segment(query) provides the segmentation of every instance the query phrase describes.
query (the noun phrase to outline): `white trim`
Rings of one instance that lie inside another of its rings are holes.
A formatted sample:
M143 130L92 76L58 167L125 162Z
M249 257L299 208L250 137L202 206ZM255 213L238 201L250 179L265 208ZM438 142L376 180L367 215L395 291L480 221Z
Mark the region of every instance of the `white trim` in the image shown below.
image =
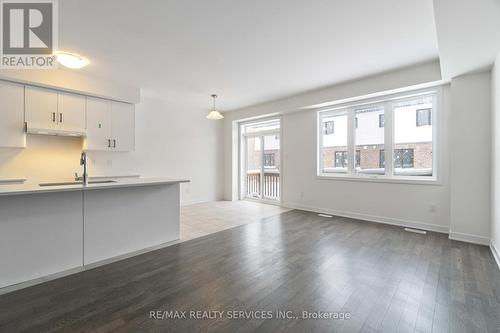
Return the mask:
M426 94L429 90L440 89L444 86L450 84L451 81L447 80L443 80L419 85L389 90L366 95L358 96L339 100L331 102L322 103L305 107L300 110L308 110L323 111L334 110L344 108L350 105L358 106L366 104L376 103L398 98L398 96L402 96L413 97Z
M476 244L485 245L490 245L490 239L486 237L480 236L464 233L454 232L450 230L449 235L449 239L459 241Z
M199 200L194 200L182 201L180 204L181 207L193 205L197 204L206 203L210 201L208 200L203 199Z
M238 131L238 159L239 163L238 172L238 200L247 200L281 206L282 202L283 192L283 137L282 133L283 129L283 117L280 115L276 116L264 117L254 120L237 121ZM279 189L280 195L279 200L275 200L268 198L264 198L263 192L264 183L263 179L264 169L264 137L268 135L278 135L280 144L280 166L279 170L280 180ZM252 198L246 196L246 184L244 176L246 173L246 165L248 157L247 138L254 138L256 137L260 138L261 144L261 177L262 181L261 182L260 194L261 198ZM271 122L274 121L279 121L279 129L253 132L247 134L242 132L242 127L248 125L259 123Z
M0 295L9 293L18 290L39 284L60 278L81 272L105 265L119 261L142 254L148 252L164 248L182 242L178 239L173 241L172 241L149 247L143 249L128 253L103 260L86 265L77 267L52 274L38 278L26 281L12 285L0 288Z
M417 177L417 179L410 178L406 177L390 177L382 175L365 175L351 176L344 174L337 174L330 176L331 175L322 174L314 177L319 180L329 180L352 181L371 182L386 183L403 184L426 185L433 185L438 186L442 185L439 181L433 178L426 179L422 177Z
M384 96L384 99L367 99L361 104L346 103L334 108L321 108L316 110L317 114L317 120L316 175L316 179L325 179L381 182L411 184L442 185L441 178L442 161L444 158L440 153L441 151L440 146L443 129L443 123L441 114L443 113L442 101L443 95L441 86L437 86L432 89L424 89L395 94ZM393 121L394 117L394 103L413 99L420 96L433 96L432 129L432 148L433 152L432 167L433 176L413 176L409 177L394 175L393 169L394 127ZM385 175L366 175L354 172L356 141L355 143L356 129L354 124L356 108L363 107L377 106L378 105L383 105L385 118L384 135L385 160L392 162L388 165L386 162ZM348 122L348 138L347 145L349 160L347 174L343 173L325 173L322 169L322 150L323 146L322 119L322 114L334 113L339 111L343 111L347 112Z
M500 270L500 251L499 253L493 241L491 241L490 244L490 249L497 264Z
M295 209L331 215L345 217L366 221L386 224L404 227L408 227L418 229L448 234L449 228L446 226L436 225L423 222L401 219L371 215L345 211L340 211L327 208L316 207L294 203L288 203L281 205L286 208Z
M280 133L280 129L274 129L272 130L260 131L248 133L242 133L241 135L244 137L256 137L269 135L278 134ZM280 124L281 126L281 121ZM246 125L241 125L244 126Z

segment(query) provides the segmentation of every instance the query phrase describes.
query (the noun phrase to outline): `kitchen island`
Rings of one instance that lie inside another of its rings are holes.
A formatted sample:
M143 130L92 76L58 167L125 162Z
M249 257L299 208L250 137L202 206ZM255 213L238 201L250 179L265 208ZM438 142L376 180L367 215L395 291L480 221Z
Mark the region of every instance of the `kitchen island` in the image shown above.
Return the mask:
M0 288L30 281L39 282L55 276L68 274L137 253L146 251L179 239L180 209L180 184L189 180L132 178L101 181L87 185L75 184L12 184L0 185Z

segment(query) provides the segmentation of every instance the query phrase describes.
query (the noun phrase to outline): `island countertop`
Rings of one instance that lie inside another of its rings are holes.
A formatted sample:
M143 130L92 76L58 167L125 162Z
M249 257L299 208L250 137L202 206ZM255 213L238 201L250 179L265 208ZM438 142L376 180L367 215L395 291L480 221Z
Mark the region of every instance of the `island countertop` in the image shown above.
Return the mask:
M76 191L85 191L103 189L130 187L144 186L165 185L183 183L189 182L189 180L183 179L157 178L124 178L116 179L110 178L114 182L102 182L92 183L85 186L81 184L61 185L42 186L38 183L4 184L0 184L0 196L47 193L55 192Z

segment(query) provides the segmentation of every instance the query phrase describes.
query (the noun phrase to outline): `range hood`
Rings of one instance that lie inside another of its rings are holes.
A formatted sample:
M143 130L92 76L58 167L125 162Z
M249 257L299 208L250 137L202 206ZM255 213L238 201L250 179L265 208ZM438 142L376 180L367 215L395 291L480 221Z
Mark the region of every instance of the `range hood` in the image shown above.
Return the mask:
M58 129L52 129L42 128L31 126L29 125L31 124L26 123L26 133L31 134L41 135L62 136L83 137L85 137L87 133L79 131L74 131Z

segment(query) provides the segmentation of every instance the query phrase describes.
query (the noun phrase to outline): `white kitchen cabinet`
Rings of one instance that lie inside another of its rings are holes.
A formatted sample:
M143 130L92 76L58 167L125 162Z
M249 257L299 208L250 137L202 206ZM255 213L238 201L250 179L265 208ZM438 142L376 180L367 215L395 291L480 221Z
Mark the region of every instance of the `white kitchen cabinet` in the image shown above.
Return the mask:
M133 151L135 146L135 118L134 105L125 103L111 101L95 98L87 97L87 119L86 136L84 146L84 150L125 151Z
M112 122L111 101L102 99L87 97L86 100L86 137L84 141L84 150L111 150L111 124Z
M112 102L111 106L112 114L112 146L114 151L133 151L135 147L135 118L134 105L126 103L116 102Z
M0 196L0 265L1 269L0 280L0 288L64 271L77 268L83 266L83 230L82 226L83 196L82 191L70 191L28 195Z
M58 115L57 120L59 129L65 131L72 132L85 133L85 112L86 104L85 97L81 95L72 94L63 92L58 92Z
M85 133L85 98L84 96L42 88L26 86L25 101L25 114L28 132L30 133L67 135L71 134L82 135Z
M0 147L24 148L26 145L26 140L24 128L24 86L3 81L0 81Z
M57 91L41 88L29 86L25 86L25 117L28 128L48 130L57 130L58 124L57 125L58 109L57 100L58 98Z

